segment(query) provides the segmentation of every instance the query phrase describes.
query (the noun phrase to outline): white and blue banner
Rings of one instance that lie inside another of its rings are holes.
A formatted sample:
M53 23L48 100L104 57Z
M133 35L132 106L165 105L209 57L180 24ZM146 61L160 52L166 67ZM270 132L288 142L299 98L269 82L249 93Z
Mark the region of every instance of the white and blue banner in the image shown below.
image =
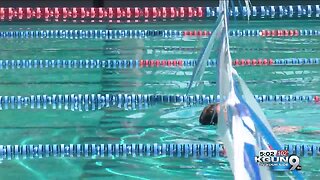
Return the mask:
M201 79L205 69L205 65L212 51L216 51L218 66L218 90L220 98L220 108L218 126L218 133L224 145L229 163L234 175L234 179L245 180L268 180L273 179L273 173L272 169L266 166L259 166L255 160L255 157L260 150L281 150L282 148L276 138L269 123L259 105L245 83L237 73L237 72L232 66L232 60L229 49L228 24L228 18L227 13L229 0L220 0L219 11L219 17L208 43L199 57L197 64L194 69L193 74L187 92L192 88L193 83ZM294 175L297 179L303 179L302 175L297 171L292 171ZM249 11L251 5L249 0L246 0L246 7Z
M228 159L231 167L234 174L234 178L244 180L248 179L263 180L268 180L273 179L273 172L270 167L264 166L260 166L256 163L255 158L259 151L270 149L280 150L282 149L280 145L272 131L272 129L264 114L251 92L232 66L232 59L229 51L228 24L227 14L228 0L221 0L220 3L221 15L224 17L220 20L223 25L218 25L216 31L222 32L221 37L218 37L219 41L220 50L218 54L218 87L220 98L220 109L218 125L218 132L225 146ZM296 171L292 171L297 179L303 179L300 173Z

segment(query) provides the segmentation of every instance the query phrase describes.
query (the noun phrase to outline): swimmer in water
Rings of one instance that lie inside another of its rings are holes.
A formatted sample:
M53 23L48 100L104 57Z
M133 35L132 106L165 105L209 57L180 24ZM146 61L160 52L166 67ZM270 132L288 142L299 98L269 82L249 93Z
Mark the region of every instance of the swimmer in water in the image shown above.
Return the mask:
M219 103L215 103L217 104L211 104L205 107L202 112L199 118L199 121L201 125L217 125L218 121L218 114L220 111L220 107ZM294 126L278 126L273 128L273 131L278 134L286 134L296 132L307 134L320 134L320 130L303 130L302 127Z

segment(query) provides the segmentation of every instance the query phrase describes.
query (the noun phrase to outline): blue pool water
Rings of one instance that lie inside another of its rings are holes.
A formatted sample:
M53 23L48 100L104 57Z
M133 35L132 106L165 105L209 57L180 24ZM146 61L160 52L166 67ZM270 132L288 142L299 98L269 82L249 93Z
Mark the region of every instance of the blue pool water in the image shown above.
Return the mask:
M199 126L198 119L203 106L187 106L172 103L152 105L145 109L130 110L114 107L93 111L73 111L61 109L36 109L24 108L20 110L4 110L0 112L0 126L1 144L7 145L24 144L54 144L149 143L219 143L215 127ZM20 69L0 70L0 96L22 96L51 94L82 94L131 93L152 94L185 94L193 69L184 67L164 68L149 67L141 69ZM1 161L0 179L16 179L22 176L26 179L103 179L107 178L118 179L234 179L226 158L201 159L197 158L172 158L171 157L131 157L79 158L73 157L39 158ZM0 56L2 60L43 59L178 59L198 58L199 50L183 50L171 52L163 47L180 47L201 49L206 39L192 37L171 39L156 38L142 39L128 39L105 41L98 39L0 39ZM254 95L320 95L320 73L318 65L298 66L279 66L237 67L239 74L247 83ZM307 37L232 37L230 40L233 58L318 58L320 54L319 48L320 36ZM303 130L287 134L278 132L278 137L282 143L293 144L320 144L319 135L313 132L320 129L319 112L319 103L262 103L261 105L272 126L300 126ZM230 28L283 29L299 29L304 28L319 29L319 23L315 20L280 21L272 20L261 20L248 22L231 22ZM49 24L45 25L10 23L0 27L1 31L13 30L66 29L106 29L104 24ZM203 80L203 86L193 89L191 93L206 94L216 94L216 69L212 67L206 69ZM303 157L301 163L306 179L319 179L319 158ZM173 29L211 29L211 21L196 22L193 28L183 22L172 22L169 26ZM112 25L113 29L136 28L156 29L165 27L164 23L150 24L126 24ZM276 179L288 179L283 174L279 173ZM105 52L105 47L118 50ZM154 50L155 47L162 47L161 50ZM261 48L256 50L251 48Z

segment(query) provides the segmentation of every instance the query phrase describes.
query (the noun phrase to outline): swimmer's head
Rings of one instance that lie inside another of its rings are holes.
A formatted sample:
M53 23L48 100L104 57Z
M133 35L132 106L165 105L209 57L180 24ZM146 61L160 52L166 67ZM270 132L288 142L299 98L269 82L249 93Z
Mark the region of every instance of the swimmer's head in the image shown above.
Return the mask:
M205 107L202 112L200 116L199 121L202 125L217 125L218 121L218 114L220 110L220 107L218 103L216 104L211 104Z

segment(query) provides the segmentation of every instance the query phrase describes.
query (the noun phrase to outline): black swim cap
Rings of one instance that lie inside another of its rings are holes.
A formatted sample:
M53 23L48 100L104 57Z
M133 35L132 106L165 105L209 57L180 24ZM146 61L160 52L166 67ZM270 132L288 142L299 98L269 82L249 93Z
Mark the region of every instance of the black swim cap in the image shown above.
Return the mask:
M211 104L204 108L200 116L199 121L202 125L216 125L218 121L217 105L219 104Z

